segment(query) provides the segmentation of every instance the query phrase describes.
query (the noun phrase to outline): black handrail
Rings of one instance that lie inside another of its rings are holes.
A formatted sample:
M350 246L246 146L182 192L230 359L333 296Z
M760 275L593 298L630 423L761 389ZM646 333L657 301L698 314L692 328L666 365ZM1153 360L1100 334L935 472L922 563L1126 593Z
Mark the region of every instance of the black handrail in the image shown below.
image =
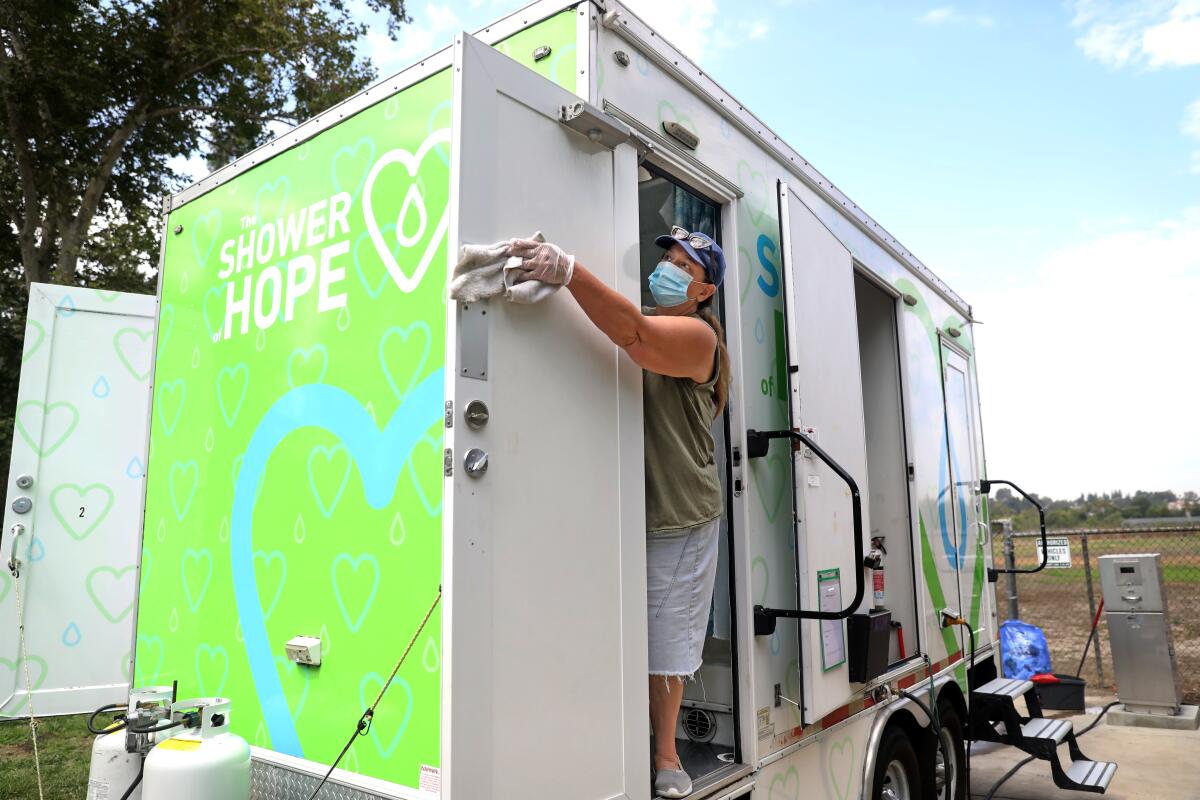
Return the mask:
M771 439L792 439L800 442L808 448L850 487L852 504L855 576L855 595L845 609L835 612L767 608L759 604L754 607L755 635L769 635L775 632L775 619L782 618L829 620L840 620L851 616L860 606L865 595L864 558L861 499L859 488L853 477L808 436L796 430L758 431L752 429L747 431L747 450L750 458L766 457Z
M1040 503L1014 483L1010 481L997 479L980 479L980 490L983 495L988 495L993 484L1002 484L1012 487L1038 509L1042 549L1041 563L1037 567L1030 569L998 569L991 566L988 570L988 576L989 582L995 582L998 575L1003 574L1031 574L1041 571L1046 567L1048 560L1047 533L1044 509Z

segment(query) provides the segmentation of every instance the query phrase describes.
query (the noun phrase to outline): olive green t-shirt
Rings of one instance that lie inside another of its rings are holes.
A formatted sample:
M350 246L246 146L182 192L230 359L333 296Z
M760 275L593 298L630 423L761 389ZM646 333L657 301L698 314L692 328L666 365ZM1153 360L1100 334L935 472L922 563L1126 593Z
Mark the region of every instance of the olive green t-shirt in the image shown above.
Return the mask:
M706 383L698 383L690 378L677 378L643 371L643 386L646 514L647 533L665 532L694 526L718 518L723 512L721 488L714 458L714 442L711 431L715 413L715 387L720 370L719 353L714 351L714 366L711 378Z

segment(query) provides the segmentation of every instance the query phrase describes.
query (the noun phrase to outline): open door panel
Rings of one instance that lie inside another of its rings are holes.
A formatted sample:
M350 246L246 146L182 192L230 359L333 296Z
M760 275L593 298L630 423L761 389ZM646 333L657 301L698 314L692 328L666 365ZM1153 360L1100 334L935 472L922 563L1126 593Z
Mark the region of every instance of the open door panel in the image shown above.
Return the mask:
M853 478L862 497L868 497L864 416L854 286L854 268L851 254L790 187L779 182L779 201L785 277L785 313L788 337L789 406L791 427L806 434ZM862 566L855 557L850 486L807 448L793 449L794 505L796 521L799 608L806 611L839 611L852 602ZM845 702L849 689L846 630L844 620L800 620L801 703L803 724L812 724ZM871 530L864 506L861 530Z
M447 397L452 399L454 420L448 431L445 552L448 629L444 685L449 724L443 726L444 788L452 798L556 796L569 786L576 797L645 796L649 766L646 731L645 534L640 370L591 324L565 289L535 305L512 304L501 297L475 304L450 303ZM638 298L636 152L617 122L578 104L578 98L465 33L456 40L450 239L455 253L462 244L494 242L539 231L636 303ZM487 407L487 423L472 428L463 416L471 402ZM561 121L564 105L592 120L580 132ZM487 471L468 470L466 458L487 457ZM588 137L592 124L603 136Z

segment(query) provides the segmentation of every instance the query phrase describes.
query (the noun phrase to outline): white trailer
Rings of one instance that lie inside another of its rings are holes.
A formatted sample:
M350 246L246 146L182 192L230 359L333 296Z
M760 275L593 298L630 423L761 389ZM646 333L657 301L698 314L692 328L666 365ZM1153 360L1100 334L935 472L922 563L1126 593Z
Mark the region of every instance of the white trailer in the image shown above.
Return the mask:
M964 738L996 738L1052 760L1058 785L1103 792L1116 766L1083 760L1068 726L1042 722L1029 683L999 679L972 309L871 217L694 64L618 2L542 0L414 64L166 200L136 639L135 686L178 679L182 695L229 695L234 728L253 744L256 798L307 798L440 590L444 598L374 717L323 791L339 798L648 798L649 792L641 373L562 294L533 307L448 302L445 278L460 246L542 231L635 302L656 259L652 237L674 223L714 234L730 258L720 303L735 375L717 446L726 497L720 567L703 669L688 689L677 739L698 798L964 797ZM289 661L284 645L298 635L319 638L319 667ZM881 558L887 585L879 598L865 561ZM1057 745L1067 743L1072 762L1060 767Z

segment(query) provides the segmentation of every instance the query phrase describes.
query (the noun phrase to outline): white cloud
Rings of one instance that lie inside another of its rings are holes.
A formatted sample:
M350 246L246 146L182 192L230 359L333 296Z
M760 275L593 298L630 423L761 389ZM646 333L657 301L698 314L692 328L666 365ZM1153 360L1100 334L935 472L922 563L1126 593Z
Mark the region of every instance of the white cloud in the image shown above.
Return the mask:
M715 0L629 0L626 4L628 8L664 38L696 63L703 63L713 43L713 31L717 10Z
M1181 125L1181 132L1188 137L1200 141L1200 98L1186 107Z
M1200 207L1154 226L1107 233L1048 255L1021 288L1007 288L975 296L975 311L986 322L978 328L981 388L990 474L1022 474L1029 485L1054 496L1072 496L1082 491L1149 488L1200 489L1200 460L1191 444L1200 440L1200 418L1193 412L1200 385L1193 349L1200 336L1200 316L1195 313L1196 298L1200 296Z
M1200 64L1200 0L1075 0L1072 25L1082 31L1076 43L1086 55L1111 67L1142 66L1150 69Z
M462 26L459 18L450 5L427 3L422 11L411 10L412 23L400 26L396 42L387 37L385 26L372 25L366 36L365 53L384 77L446 46Z
M922 23L930 25L939 25L951 21L956 18L957 13L952 6L947 6L932 9L925 13L920 19Z
M1186 107L1180 128L1184 136L1200 143L1200 100L1196 100ZM1189 172L1200 175L1200 148L1191 153Z
M944 6L931 9L917 19L922 25L937 26L945 24L968 24L983 28L992 28L996 22L991 16L983 15L973 15L960 12L953 6Z
M750 41L763 41L771 31L770 21L761 17L749 19L723 20L720 27L715 25L718 12L716 0L627 0L626 6L667 41L697 64L709 64L723 52Z

